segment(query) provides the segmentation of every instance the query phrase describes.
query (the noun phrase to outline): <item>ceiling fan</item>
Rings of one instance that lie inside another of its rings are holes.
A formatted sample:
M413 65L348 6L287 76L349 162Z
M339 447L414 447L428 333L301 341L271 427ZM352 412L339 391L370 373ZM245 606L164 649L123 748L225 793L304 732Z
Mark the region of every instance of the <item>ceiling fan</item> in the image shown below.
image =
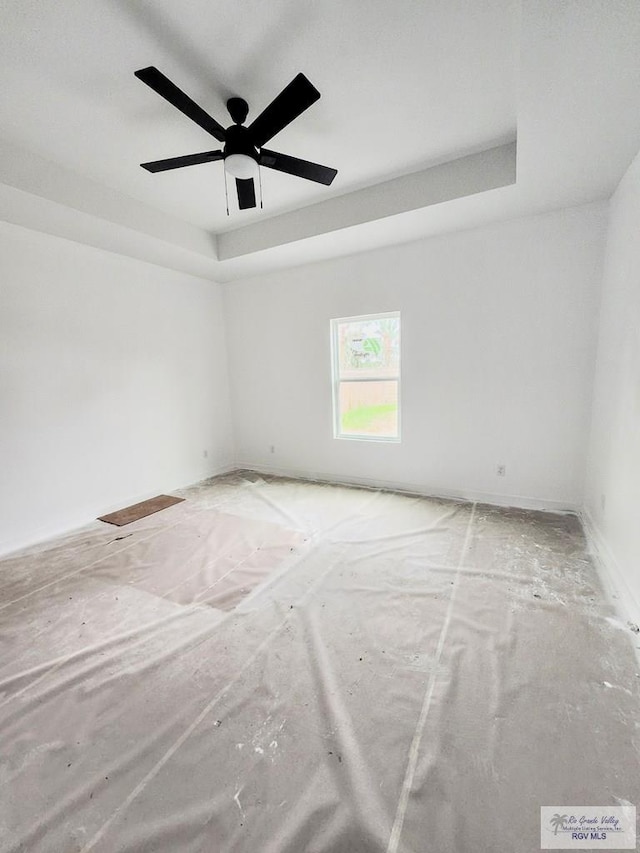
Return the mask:
M234 124L225 129L154 66L135 71L137 77L224 145L221 149L140 164L143 168L152 173L208 162L223 160L225 172L235 177L239 208L246 209L256 207L254 178L258 172L258 165L327 185L331 184L337 173L335 169L266 149L262 146L320 98L320 93L303 74L299 73L247 128L244 124L248 113L248 104L243 98L231 97L226 105Z

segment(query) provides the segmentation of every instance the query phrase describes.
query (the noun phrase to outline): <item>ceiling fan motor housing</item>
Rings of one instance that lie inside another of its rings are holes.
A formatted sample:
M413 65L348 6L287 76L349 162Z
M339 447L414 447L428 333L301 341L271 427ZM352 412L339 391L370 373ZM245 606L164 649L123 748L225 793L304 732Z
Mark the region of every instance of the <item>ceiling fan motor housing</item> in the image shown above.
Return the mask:
M239 125L244 124L248 113L248 104L243 98L237 97L233 97L228 99L226 104L228 112L229 112L234 123Z
M258 150L253 143L248 129L240 125L232 125L226 131L224 150L224 155L225 159L231 155L236 154L240 154L248 156L258 162L259 157Z

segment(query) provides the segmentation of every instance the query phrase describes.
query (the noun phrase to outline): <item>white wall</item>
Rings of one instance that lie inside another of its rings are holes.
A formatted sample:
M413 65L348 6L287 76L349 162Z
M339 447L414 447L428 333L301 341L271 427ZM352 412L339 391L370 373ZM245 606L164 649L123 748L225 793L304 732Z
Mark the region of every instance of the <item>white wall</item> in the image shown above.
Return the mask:
M586 508L601 554L623 599L622 605L640 620L640 154L637 155L611 200L609 229L605 265L602 304L586 494Z
M233 463L233 454L222 300L218 284L0 222L0 553L83 523L108 510L198 480Z
M390 484L423 491L555 507L579 507L582 503L607 205L597 204L495 225L232 283L225 286L231 381L238 464L268 470ZM402 442L398 444L336 440L332 436L329 318L397 310L402 311ZM496 464L506 464L506 478L497 478Z

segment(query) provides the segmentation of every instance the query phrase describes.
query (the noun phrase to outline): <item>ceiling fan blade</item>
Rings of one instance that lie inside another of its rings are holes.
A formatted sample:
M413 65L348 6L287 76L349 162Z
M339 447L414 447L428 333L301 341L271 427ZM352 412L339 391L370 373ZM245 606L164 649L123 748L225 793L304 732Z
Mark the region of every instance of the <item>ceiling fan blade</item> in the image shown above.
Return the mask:
M222 150L217 150L161 160L140 164L141 167L152 173L175 169L187 166L205 163L223 159L223 154Z
M260 156L260 164L266 167L320 183L326 185L330 185L337 174L337 170L332 168L262 148Z
M252 178L246 179L237 179L236 180L239 208L242 210L256 207L256 200L254 182Z
M226 134L225 129L155 67L151 66L134 72L136 76L166 100L197 124L221 142L225 140Z
M299 73L250 125L248 129L256 147L260 147L296 118L321 97L318 91L303 74Z

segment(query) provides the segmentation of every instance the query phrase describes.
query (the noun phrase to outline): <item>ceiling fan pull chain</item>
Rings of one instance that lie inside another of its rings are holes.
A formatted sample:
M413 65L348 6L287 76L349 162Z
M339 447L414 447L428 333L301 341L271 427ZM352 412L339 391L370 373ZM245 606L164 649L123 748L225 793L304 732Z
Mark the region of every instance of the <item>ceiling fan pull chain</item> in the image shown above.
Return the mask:
M227 180L227 174L226 170L223 170L224 174L225 195L226 199L226 208L227 216L229 216L230 215L229 208L228 193Z
M258 162L258 175L259 181L260 203L260 208L263 209L263 194L262 187L261 172L260 165Z

